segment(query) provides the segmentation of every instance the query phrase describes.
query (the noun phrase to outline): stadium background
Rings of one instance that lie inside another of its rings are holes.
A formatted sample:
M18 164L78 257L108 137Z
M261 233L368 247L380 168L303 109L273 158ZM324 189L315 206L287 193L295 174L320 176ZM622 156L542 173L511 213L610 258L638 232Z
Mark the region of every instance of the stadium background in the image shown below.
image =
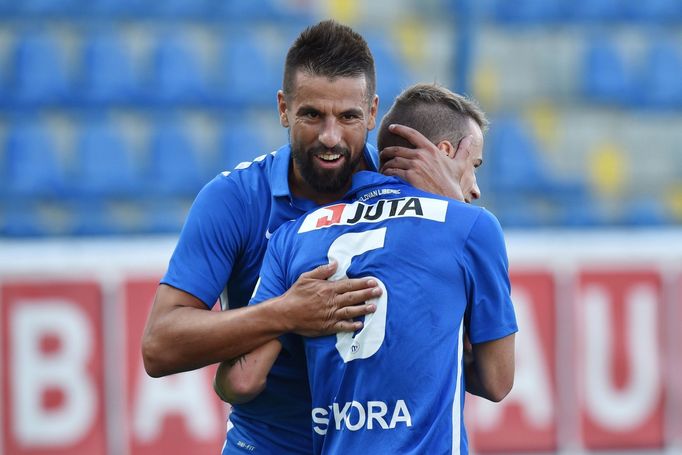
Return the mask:
M402 87L417 81L435 81L476 97L493 120L479 177L485 206L497 214L508 236L515 298L522 311L517 384L507 404L491 408L471 399L468 412L478 452L571 453L638 449L644 453L681 453L682 445L682 251L682 0L430 0L426 1L292 0L221 1L217 0L0 0L0 325L2 380L0 452L10 454L94 454L216 453L223 435L223 408L209 395L210 370L162 380L146 379L140 367L138 340L157 280L164 269L188 206L201 185L220 171L267 152L286 141L286 132L276 123L275 98L287 46L304 26L330 16L355 27L366 37L376 58L382 113Z

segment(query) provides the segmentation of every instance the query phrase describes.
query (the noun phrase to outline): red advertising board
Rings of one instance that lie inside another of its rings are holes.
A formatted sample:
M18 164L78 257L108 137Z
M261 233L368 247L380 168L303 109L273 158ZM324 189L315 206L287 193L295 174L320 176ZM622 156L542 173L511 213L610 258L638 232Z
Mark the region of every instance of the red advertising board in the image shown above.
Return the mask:
M576 311L576 334L578 366L576 374L580 403L580 420L583 444L589 449L612 449L641 447L654 448L663 446L664 412L664 382L662 366L664 362L663 303L662 279L657 270L619 270L615 267L607 271L584 271L579 275Z
M511 274L512 294L520 330L516 337L516 371L513 391L501 403L493 403L468 395L467 416L473 446L479 452L492 452L511 451L518 452L539 451L553 451L557 444L556 416L555 339L555 287L553 275L545 270Z
M106 453L106 434L103 380L102 295L98 284L84 281L54 282L44 280L23 283L4 282L1 289L2 373L3 453L15 455L45 454L86 455Z
M150 378L145 372L142 361L140 343L147 315L151 307L159 279L128 281L125 285L126 332L125 343L127 378L127 413L128 454L133 455L155 455L165 453L184 453L213 455L219 452L224 441L226 425L226 408L213 392L212 383L215 368L207 368L160 378Z
M649 453L676 453L682 445L682 329L682 262L654 257L646 262L602 250L598 255L585 249L584 253L529 262L510 276L520 331L516 336L516 373L513 391L499 404L468 395L465 420L475 453L531 453L625 451L642 449ZM217 454L224 440L227 407L214 395L211 384L214 367L157 379L148 377L142 364L140 340L158 283L157 278L119 280L134 269L128 262L110 270L93 262L92 269L81 268L89 276L97 272L98 280L64 278L63 271L37 264L35 272L13 278L14 270L0 274L0 455L156 455L168 453ZM595 268L593 258L606 265L604 257L614 259L610 267ZM152 276L158 268L150 267L141 272ZM68 268L72 278L78 271Z
M678 447L682 447L682 329L682 274L680 274L677 279L674 293L671 299L670 311L667 313L671 316L668 326L670 333L669 342L671 343L670 350L670 362L666 365L669 377L670 391L671 400L669 402L668 410L669 422L667 428L670 442L675 441Z

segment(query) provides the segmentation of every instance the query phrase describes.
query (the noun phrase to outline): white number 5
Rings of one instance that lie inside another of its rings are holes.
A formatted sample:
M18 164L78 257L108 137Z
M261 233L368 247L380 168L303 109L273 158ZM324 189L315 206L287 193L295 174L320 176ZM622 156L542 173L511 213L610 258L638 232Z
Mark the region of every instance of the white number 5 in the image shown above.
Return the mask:
M351 333L346 332L337 334L336 348L345 363L353 360L369 358L377 352L384 340L387 311L388 294L384 283L375 278L382 291L382 295L367 302L376 304L376 312L366 316L362 330L355 336ZM338 267L336 273L328 280L335 281L347 278L346 274L352 262L353 258L372 250L383 248L387 228L383 228L355 233L347 233L340 236L332 243L328 252L328 259L338 261Z

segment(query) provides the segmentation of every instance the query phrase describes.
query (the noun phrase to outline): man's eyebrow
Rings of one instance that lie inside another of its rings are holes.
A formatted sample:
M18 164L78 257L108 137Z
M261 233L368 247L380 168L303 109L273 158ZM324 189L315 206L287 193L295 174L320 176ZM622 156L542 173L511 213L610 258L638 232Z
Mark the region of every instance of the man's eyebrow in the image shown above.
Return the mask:
M363 110L359 108L351 108L346 110L341 113L341 116L351 115L358 116L363 116L364 114Z
M310 113L319 113L320 111L312 106L306 105L301 105L295 114L300 115Z

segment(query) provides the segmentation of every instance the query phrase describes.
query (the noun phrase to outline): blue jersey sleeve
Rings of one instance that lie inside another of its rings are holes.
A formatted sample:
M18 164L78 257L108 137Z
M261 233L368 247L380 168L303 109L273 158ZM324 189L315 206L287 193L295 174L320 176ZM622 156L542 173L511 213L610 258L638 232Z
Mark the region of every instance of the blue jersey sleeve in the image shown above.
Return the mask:
M191 208L180 235L178 243L170 261L168 271L160 282L185 291L203 301L209 308L213 306L224 288L249 231L249 218L244 216L247 211L242 200L243 195L237 182L221 174L211 181L200 191Z
M498 339L514 333L518 330L513 306L510 295L511 291L508 270L508 261L505 244L501 228L496 218L489 212L483 210L474 223L469 234L465 248L466 280L469 299L469 305L466 312L466 323L471 343L479 343Z

